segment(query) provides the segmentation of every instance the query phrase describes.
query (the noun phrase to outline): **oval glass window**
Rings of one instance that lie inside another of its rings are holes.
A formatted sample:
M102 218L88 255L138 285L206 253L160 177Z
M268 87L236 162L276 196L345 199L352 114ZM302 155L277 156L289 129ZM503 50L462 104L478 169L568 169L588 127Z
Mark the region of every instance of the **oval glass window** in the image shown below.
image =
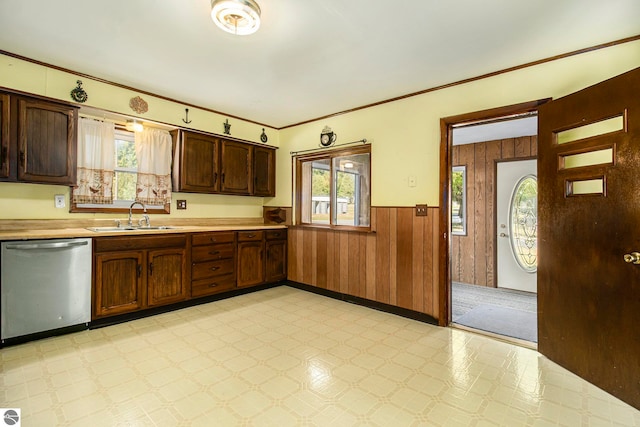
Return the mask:
M537 197L538 193L536 176L532 175L527 175L519 180L514 189L511 200L509 217L510 239L512 250L517 263L521 268L527 272L534 273L537 269Z

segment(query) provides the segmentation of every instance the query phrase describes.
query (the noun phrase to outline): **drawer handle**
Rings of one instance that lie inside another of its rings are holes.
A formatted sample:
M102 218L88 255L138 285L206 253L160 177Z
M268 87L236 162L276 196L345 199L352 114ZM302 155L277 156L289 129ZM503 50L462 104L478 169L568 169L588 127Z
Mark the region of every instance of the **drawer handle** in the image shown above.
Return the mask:
M212 283L207 287L212 288L214 288L218 286L218 284L216 283Z
M247 238L252 238L256 236L255 234L249 234L248 233Z
M215 271L219 269L221 267L211 267L210 269L211 271Z
M219 251L213 251L208 253L210 254L208 255L217 255L221 252Z

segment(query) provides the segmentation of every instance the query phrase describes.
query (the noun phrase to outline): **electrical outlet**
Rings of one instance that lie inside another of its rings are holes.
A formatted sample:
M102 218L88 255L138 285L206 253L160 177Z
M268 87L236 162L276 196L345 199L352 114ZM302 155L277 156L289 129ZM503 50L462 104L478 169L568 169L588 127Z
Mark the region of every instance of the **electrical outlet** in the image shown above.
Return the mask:
M54 196L54 203L56 208L64 208L66 205L65 195L61 195L59 194Z
M187 209L187 201L185 200L177 200L176 205L177 203L177 209L179 210L183 210Z
M415 215L418 216L427 216L427 205L425 204L417 204L416 207Z

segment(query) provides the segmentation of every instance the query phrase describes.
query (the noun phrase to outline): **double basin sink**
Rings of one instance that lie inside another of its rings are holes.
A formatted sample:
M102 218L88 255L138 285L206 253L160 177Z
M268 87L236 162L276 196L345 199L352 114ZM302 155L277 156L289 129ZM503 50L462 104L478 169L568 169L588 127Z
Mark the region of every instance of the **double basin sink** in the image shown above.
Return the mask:
M126 232L139 231L158 230L162 230L179 229L179 227L167 226L113 226L108 226L104 227L88 227L87 229L94 232Z

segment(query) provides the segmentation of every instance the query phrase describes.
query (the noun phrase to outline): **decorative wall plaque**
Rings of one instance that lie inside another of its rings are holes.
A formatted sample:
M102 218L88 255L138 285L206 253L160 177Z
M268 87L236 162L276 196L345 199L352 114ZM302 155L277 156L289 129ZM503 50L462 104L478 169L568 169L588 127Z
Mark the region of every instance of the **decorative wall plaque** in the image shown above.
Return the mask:
M136 97L130 99L129 105L132 110L139 114L147 113L148 109L148 103L141 98L140 96L136 96Z
M263 143L267 143L268 139L268 137L265 132L264 128L262 128L262 134L260 135L260 139Z
M231 125L228 121L228 119L225 119L227 120L223 123L224 127L224 134L231 135L230 131Z
M88 95L86 91L82 88L82 82L81 80L77 80L77 87L72 90L71 89L70 95L73 100L79 103L83 103L87 101L88 97Z

